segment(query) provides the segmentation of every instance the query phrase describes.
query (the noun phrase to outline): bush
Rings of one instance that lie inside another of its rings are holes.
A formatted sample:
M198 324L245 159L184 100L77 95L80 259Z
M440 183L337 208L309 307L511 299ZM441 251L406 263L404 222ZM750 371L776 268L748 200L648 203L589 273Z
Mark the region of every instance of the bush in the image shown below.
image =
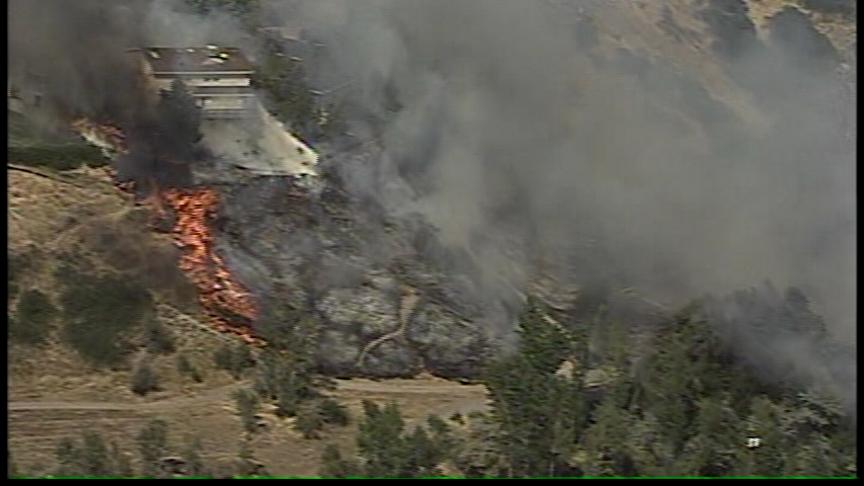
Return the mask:
M177 358L177 368L178 372L182 375L191 377L197 384L203 382L203 378L198 369L189 361L188 357L184 354L180 354Z
M147 348L149 352L156 354L169 354L175 351L175 339L172 332L158 321L154 320L149 323L146 330Z
M214 363L219 368L229 371L234 379L240 379L246 369L254 366L255 362L251 353L247 345L240 343L233 346L223 345L214 353Z
M137 365L132 376L131 390L135 393L141 395L146 395L149 391L154 391L158 389L158 377L148 361L144 360Z
M168 426L166 422L158 419L154 419L144 428L139 433L136 438L141 458L143 472L147 475L155 475L158 471L158 459L168 453Z
M298 408L294 425L295 429L302 433L304 438L309 439L315 439L320 438L319 433L325 424L320 408L312 403L308 403Z
M57 313L57 309L53 305L48 297L38 290L33 289L24 292L17 304L15 318L9 320L8 336L12 340L31 345L41 344L46 341L51 328L51 324Z
M319 409L322 417L325 423L334 425L343 426L348 425L350 418L346 407L340 404L331 398L327 398L320 402Z
M257 394L250 390L242 389L235 392L234 397L241 420L245 431L251 433L255 431L257 425L255 416L258 409L259 402Z
M70 144L52 144L25 146L8 146L7 151L7 157L10 162L32 167L45 167L62 171L74 169L86 165L93 167L99 167L107 165L107 161L99 149L88 144L68 143Z
M62 334L66 342L86 359L98 365L116 365L123 361L130 350L127 339L132 330L153 313L153 298L146 289L135 282L118 276L95 276L83 274L65 265L58 275L65 287L60 299L63 309L64 325Z

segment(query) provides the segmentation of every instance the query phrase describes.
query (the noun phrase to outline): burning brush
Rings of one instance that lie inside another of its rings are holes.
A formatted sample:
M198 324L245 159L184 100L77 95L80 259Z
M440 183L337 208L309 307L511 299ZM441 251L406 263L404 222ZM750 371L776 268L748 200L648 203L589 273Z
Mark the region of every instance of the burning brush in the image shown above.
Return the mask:
M256 306L251 296L240 283L233 278L224 261L215 251L213 246L214 240L209 224L218 204L218 194L211 188L176 189L160 190L154 180L146 187L148 195L140 202L153 208L158 219L164 220L166 203L176 213L176 219L172 231L175 244L184 251L178 265L199 290L199 301L216 330L237 335L249 344L264 345L263 341L253 335L251 325L258 315ZM110 125L98 124L86 119L78 119L71 126L89 141L101 148L108 158L129 153L125 135L120 129ZM128 193L135 193L138 188L135 182L122 182L117 180L115 171L109 168L113 180L118 189Z

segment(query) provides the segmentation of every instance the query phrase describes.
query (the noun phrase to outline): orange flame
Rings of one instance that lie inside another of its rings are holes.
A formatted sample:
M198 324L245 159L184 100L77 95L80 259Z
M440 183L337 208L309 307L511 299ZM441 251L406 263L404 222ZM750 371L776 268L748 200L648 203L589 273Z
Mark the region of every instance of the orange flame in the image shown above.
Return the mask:
M264 345L262 341L253 334L249 325L257 316L257 308L250 295L232 276L223 260L214 251L212 234L208 225L209 218L214 214L218 201L218 194L211 188L199 188L187 190L171 189L160 193L153 183L153 193L143 202L153 207L159 217L164 216L163 199L175 211L177 219L172 231L175 244L184 251L178 266L196 286L199 292L199 302L216 330L237 335L249 344ZM107 155L128 153L125 135L119 128L109 125L99 124L84 118L73 121L72 127L86 139L103 149ZM133 192L135 182L119 182L113 169L108 168L109 173L118 189L125 192ZM248 322L243 327L233 324L224 314L235 316Z
M236 334L251 344L261 344L260 340L253 335L250 328L233 325L222 315L225 311L252 322L257 316L257 309L250 295L239 283L234 280L225 263L213 249L213 237L207 222L215 211L219 195L211 188L198 188L188 190L169 189L161 194L177 215L177 221L174 227L175 244L184 251L179 266L196 286L199 291L199 300L217 330Z

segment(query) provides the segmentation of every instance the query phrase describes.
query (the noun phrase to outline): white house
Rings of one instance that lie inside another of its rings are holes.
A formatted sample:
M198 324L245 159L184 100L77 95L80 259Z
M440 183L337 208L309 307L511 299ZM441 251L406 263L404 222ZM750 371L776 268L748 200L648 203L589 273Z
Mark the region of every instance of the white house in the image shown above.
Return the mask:
M133 50L139 53L142 69L154 91L158 93L161 89L169 89L174 80L179 79L184 83L202 111L203 118L242 118L250 116L256 100L251 86L252 66L240 50L236 48L227 48L211 45L204 47L190 47L186 48L152 47Z

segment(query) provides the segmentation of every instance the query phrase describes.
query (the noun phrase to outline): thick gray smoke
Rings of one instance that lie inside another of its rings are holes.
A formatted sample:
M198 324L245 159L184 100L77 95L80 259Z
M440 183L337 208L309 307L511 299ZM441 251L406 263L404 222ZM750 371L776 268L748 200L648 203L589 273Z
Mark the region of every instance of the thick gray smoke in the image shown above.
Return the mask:
M310 37L322 40L326 51L311 69L320 83L334 87L353 104L351 130L360 140L375 139L381 150L379 156L337 167L352 193L372 199L395 215L421 215L433 223L445 245L466 257L460 262L485 300L514 303L538 270L552 271L577 284L595 281L631 288L673 305L706 292L721 294L770 279L777 287L795 286L804 290L836 339L854 340L854 154L852 98L836 72L836 54L800 12L790 10L777 16L760 36L748 19L744 2L691 2L691 13L708 4L705 13L686 26L676 25L672 13L663 18L670 35L652 50L637 46L654 26L640 24L636 2L537 0L270 0L266 18L303 27ZM121 48L140 45L233 44L254 52L257 44L229 16L215 12L205 18L191 14L177 1L14 1L10 3L11 74L33 69L47 76L54 94L76 110L104 111L131 93L123 75ZM696 58L689 71L675 57L682 53Z
M192 150L191 143L181 137L181 132L173 129L170 110L158 110L154 99L143 85L137 60L130 50L144 46L191 46L211 44L250 45L251 37L243 32L236 20L224 14L215 13L205 18L195 14L181 0L130 0L119 2L96 0L65 1L57 0L15 0L9 3L10 84L43 94L45 111L53 112L52 123L66 129L73 119L84 116L99 122L108 122L120 126L127 135L131 155L121 158L117 164L120 177L141 182L157 181L161 185L184 184L189 178L188 164Z
M768 24L766 35L758 37L742 2L708 2L697 38L715 39L714 47L701 50L705 65L719 67L711 80L675 67L674 53L633 50L614 40L640 37L639 26L620 12L638 10L628 2L509 0L315 0L271 3L274 11L329 47L320 69L334 86L349 81L351 98L362 106L371 122L354 120L352 130L360 137L377 137L384 151L373 163L340 165L343 178L354 192L372 197L394 213L420 213L434 223L445 243L471 256L480 290L506 301L522 288L540 263L567 271L576 283L600 279L621 286L627 285L672 304L703 292L723 293L769 280L781 287L793 285L804 290L837 339L854 339L854 180L853 99L839 78L837 54L799 11L784 11ZM725 82L735 88L708 90Z

